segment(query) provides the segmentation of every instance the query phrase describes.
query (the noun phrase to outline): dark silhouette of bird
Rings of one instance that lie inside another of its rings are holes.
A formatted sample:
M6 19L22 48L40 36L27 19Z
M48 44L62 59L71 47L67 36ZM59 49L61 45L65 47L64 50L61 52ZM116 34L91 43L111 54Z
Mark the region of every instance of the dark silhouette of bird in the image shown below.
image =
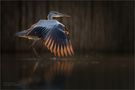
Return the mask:
M70 37L69 33L70 35L69 29L64 25L57 20L53 18L66 17L70 17L69 15L63 14L55 11L51 11L51 13L50 11L47 17L47 20L40 20L36 23L32 25L29 29L19 32L16 33L16 36L25 38L29 39L34 40L32 44L33 47L38 41L42 41L42 45L48 48L51 52L52 53L57 57L71 56L75 54L74 53L70 38L68 37Z

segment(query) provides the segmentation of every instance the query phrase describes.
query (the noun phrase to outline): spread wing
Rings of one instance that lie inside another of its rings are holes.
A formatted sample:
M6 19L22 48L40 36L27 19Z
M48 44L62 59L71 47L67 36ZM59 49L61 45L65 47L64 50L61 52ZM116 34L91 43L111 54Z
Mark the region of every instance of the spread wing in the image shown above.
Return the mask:
M42 39L43 43L43 45L47 47L55 56L61 57L66 56L70 56L74 54L74 53L71 42L65 30L66 28L60 24L57 24L53 25L44 27L46 26L39 26L35 27L31 32L30 31L28 35L37 36Z
M53 53L54 53L55 56L61 57L71 55L75 54L74 53L70 39L69 39L67 34L66 34L64 29L66 29L60 25L56 25L53 27L53 31L52 29L44 39L45 40L44 45Z

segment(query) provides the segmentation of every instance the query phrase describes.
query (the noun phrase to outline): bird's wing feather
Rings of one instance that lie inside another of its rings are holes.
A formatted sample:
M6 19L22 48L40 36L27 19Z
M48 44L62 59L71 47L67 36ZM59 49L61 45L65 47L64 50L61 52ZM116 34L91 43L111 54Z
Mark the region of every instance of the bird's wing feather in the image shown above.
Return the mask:
M44 45L53 53L54 53L55 56L61 57L71 55L75 54L74 53L71 42L68 37L64 32L64 27L63 26L58 24L59 25L53 25L55 26L51 29L53 30L50 30L44 39Z
M36 35L43 40L43 45L44 45L53 53L54 53L55 56L61 57L71 55L75 54L74 53L71 42L69 39L68 35L65 33L65 29L66 29L63 25L53 20L51 21L42 20L40 21L36 24L34 25L34 29L32 26L32 30L27 34L30 35L34 35L36 31L37 34ZM49 22L51 24L46 24Z

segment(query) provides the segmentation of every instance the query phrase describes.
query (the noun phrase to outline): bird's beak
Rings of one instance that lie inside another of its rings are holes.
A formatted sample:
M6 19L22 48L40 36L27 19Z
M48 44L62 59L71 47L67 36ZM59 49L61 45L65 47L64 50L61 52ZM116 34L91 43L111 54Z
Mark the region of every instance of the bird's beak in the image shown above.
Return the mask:
M72 16L66 15L63 16L66 17L70 18Z
M60 17L65 17L70 18L71 16L64 14L59 13L61 14L53 16L57 18Z

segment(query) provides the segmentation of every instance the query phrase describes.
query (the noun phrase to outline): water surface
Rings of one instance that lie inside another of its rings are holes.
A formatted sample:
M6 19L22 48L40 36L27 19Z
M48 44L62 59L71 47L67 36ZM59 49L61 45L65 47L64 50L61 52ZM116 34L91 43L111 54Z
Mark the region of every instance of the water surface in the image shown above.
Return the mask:
M34 54L26 53L10 54L4 53L6 54L2 54L2 88L9 89L24 89L22 90L29 89L127 89L132 88L133 90L133 77L134 79L133 72L133 56L131 55L109 55L93 54L77 55L73 57L63 58L62 58L58 60L54 58L48 54L43 54L42 53L41 58L35 58Z

